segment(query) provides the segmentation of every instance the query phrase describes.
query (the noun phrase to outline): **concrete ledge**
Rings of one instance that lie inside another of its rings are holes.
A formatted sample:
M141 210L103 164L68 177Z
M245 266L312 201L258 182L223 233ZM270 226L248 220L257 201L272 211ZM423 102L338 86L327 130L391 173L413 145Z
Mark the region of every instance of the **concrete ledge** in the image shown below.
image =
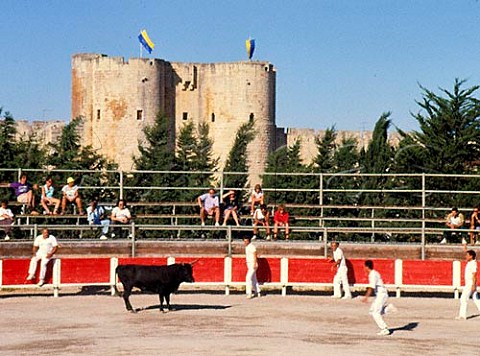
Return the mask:
M118 241L112 240L102 241L85 240L81 241L59 241L60 247L57 255L61 257L133 257L152 257L192 255L205 256L227 256L229 250L227 241L194 241L190 240L182 241L136 241L134 248L131 241L126 240ZM416 260L421 259L421 245L391 244L368 244L340 243L347 258L376 258L401 259L406 260L411 259ZM283 241L269 242L261 240L254 242L260 256L281 257L321 257L325 255L323 242L287 242ZM464 260L463 246L459 245L427 245L425 252L426 259L431 260L443 259L448 260ZM29 257L32 253L32 241L11 241L7 242L0 242L0 259ZM242 241L236 240L232 243L232 255L244 255L244 246ZM480 247L469 247L480 253ZM332 255L329 248L326 255Z

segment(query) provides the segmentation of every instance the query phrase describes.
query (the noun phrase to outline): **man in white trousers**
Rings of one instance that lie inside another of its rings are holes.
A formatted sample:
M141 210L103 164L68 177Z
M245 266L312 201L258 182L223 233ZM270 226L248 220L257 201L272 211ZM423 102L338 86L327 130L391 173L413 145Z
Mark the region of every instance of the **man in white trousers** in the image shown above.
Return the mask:
M331 246L333 253L333 259L330 260L335 264L332 266L332 270L336 271L333 281L334 293L332 298L341 298L341 287L343 284L343 287L345 294L342 299L351 299L352 297L349 285L348 276L348 270L343 252L339 247L339 243L335 241L331 242Z
M465 267L465 284L460 300L460 306L459 313L456 319L465 320L467 319L467 301L471 296L478 310L480 311L480 301L478 297L477 288L477 266L476 255L475 251L471 250L467 250L465 255L467 263Z
M41 235L39 235L35 238L33 246L33 256L31 259L29 268L28 272L27 281L31 281L34 279L38 261L41 260L41 266L39 280L38 284L39 288L45 284L45 277L46 273L47 265L53 256L56 252L58 248L58 244L56 238L52 235L49 234L49 230L46 228L44 228Z
M248 300L256 296L260 297L260 287L256 276L256 272L258 268L257 253L256 248L251 242L251 236L244 236L243 240L245 245L246 263L247 267L246 282L246 292Z
M388 292L378 271L374 270L373 261L367 260L365 263L365 270L368 275L369 283L367 291L363 299L363 302L366 303L371 295L375 292L375 298L371 305L370 309L370 313L378 326L381 330L376 334L383 336L390 335L391 331L388 329L387 325L383 319L382 315L386 313L387 304L388 300Z

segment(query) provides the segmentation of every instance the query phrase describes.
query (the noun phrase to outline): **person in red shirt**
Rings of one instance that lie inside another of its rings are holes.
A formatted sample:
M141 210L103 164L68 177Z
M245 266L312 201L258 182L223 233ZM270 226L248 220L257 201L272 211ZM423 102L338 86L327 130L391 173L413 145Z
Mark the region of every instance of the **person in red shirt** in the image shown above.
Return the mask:
M278 239L277 238L279 227L284 227L285 229L285 239L288 240L289 238L289 213L285 210L285 206L282 204L280 204L274 214L274 240Z

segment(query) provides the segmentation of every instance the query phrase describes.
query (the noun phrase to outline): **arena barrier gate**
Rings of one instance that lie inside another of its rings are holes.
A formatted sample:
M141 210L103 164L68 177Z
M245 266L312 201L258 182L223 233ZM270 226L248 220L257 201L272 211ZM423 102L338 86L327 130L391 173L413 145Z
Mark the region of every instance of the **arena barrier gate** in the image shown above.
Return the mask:
M110 287L111 295L115 294L115 286L118 282L115 271L118 265L129 264L160 265L195 262L193 270L195 283L191 284L185 283L179 288L186 290L192 285L197 288L223 287L227 296L232 288L244 288L245 284L246 266L244 257L183 257L137 258L57 258L51 260L47 269L46 283L42 288L53 291L53 296L58 297L60 288L70 286L101 286ZM466 262L454 261L438 261L374 259L374 268L379 271L390 292L395 291L396 297L400 297L402 292L452 292L457 299L464 283L463 274ZM267 257L260 258L257 276L259 283L271 289L281 289L282 296L286 296L289 288L305 288L331 290L334 273L331 268L333 264L324 258L305 258ZM0 288L41 288L36 286L37 281L26 282L29 259L0 259ZM364 268L364 259L348 259L349 281L353 289L365 289L368 281ZM40 265L36 271L38 279Z

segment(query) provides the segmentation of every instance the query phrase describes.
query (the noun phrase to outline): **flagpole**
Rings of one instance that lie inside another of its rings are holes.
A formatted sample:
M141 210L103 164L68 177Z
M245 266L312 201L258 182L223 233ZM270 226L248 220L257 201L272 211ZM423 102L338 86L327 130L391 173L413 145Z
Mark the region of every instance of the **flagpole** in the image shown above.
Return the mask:
M143 58L143 47L141 43L140 44L140 58Z

